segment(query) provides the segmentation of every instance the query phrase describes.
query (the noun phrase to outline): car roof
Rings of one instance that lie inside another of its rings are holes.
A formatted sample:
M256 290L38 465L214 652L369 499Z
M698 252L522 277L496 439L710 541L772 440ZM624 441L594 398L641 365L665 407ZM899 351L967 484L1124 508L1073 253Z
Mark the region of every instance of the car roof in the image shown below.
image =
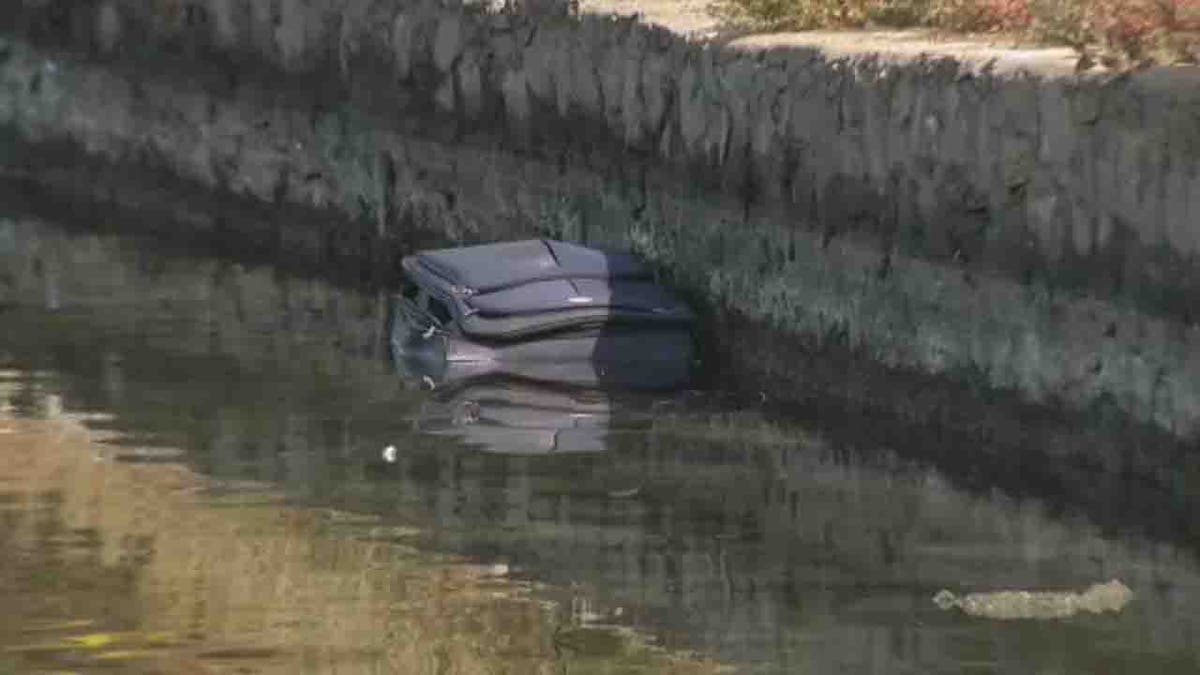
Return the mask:
M472 294L491 292L535 282L559 279L601 279L618 280L652 279L651 270L627 253L611 252L564 242L542 239L531 239L519 241L426 251L413 255L414 262L441 282Z

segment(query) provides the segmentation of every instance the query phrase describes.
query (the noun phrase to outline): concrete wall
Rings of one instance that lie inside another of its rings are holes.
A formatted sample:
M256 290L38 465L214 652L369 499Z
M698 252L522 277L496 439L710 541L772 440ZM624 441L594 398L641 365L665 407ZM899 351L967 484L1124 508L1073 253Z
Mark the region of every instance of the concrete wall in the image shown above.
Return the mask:
M399 107L418 107L412 96L467 124L502 124L524 135L545 135L556 126L575 138L587 125L599 141L659 157L674 166L692 166L757 208L780 206L794 225L821 228L834 236L854 229L891 237L908 254L981 263L1062 266L1095 258L1113 286L1165 283L1195 289L1200 273L1185 269L1144 270L1144 262L1169 263L1174 257L1154 255L1160 247L1186 260L1200 248L1200 78L1192 69L1162 69L1133 76L1064 75L1061 63L1018 52L987 63L928 57L889 57L871 53L832 55L760 40L725 49L688 42L662 29L599 15L576 20L487 13L475 8L393 0L215 0L109 1L72 6L73 20L96 50L131 50L152 40L250 55L293 73L335 67L344 83L380 85L376 98L395 97Z
M0 26L35 43L89 56L77 62L12 41L0 77L0 121L32 140L68 139L111 161L154 165L202 185L278 203L306 204L372 223L384 242L424 228L461 242L543 233L570 238L624 243L655 261L697 300L790 335L809 352L839 349L890 367L1016 391L1027 400L1088 410L1099 406L1171 434L1192 436L1200 426L1200 340L1195 326L1200 270L1195 264L1200 201L1200 87L1191 69L1158 70L1127 76L1026 71L1017 56L988 64L942 59L846 55L758 44L718 49L624 19L491 13L477 7L386 1L29 2Z

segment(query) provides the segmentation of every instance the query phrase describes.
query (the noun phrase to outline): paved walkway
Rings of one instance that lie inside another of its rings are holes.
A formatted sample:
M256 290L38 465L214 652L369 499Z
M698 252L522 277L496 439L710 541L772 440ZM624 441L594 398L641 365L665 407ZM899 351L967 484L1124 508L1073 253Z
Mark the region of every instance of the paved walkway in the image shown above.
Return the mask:
M1079 56L1068 47L1021 46L994 36L939 36L930 31L917 29L900 30L821 31L737 35L721 29L719 22L705 11L709 0L580 0L580 11L596 13L641 14L644 21L660 25L680 34L699 40L721 40L735 48L754 49L776 49L792 47L817 47L831 55L880 54L900 60L910 60L923 55L951 56L968 63L990 64L998 70L1026 69L1043 74L1067 74L1075 71Z

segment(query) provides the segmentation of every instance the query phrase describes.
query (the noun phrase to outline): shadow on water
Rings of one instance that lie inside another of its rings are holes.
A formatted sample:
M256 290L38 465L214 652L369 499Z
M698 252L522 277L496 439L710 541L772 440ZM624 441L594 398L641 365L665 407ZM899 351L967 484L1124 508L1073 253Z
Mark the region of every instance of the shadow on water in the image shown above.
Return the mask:
M478 378L424 392L398 377L387 357L387 296L226 260L159 254L141 242L95 234L69 233L31 218L0 219L1 368L7 368L2 416L46 419L66 410L108 441L94 444L85 465L140 471L184 466L203 475L203 493L235 503L271 500L306 518L325 509L381 524L368 540L465 557L549 592L559 588L572 612L595 623L637 627L668 648L693 648L765 670L812 672L1032 672L1051 664L1060 672L1193 672L1200 629L1194 610L1200 591L1194 540L1148 539L1135 511L1106 533L1088 509L1051 509L1017 484L1001 493L980 480L967 490L948 472L876 443L856 430L873 425L870 416L804 426L767 412L756 400L706 391L635 396ZM940 609L930 600L939 589L1082 588L1116 576L1133 588L1136 600L1120 614L1075 617L1050 624L983 621ZM365 549L352 556L315 545L289 582L316 585L320 570L374 564ZM164 537L154 553L185 562L205 546ZM60 492L68 503L86 503L86 482ZM967 466L977 448L965 447L944 466ZM11 583L40 598L38 580L27 575ZM577 635L559 640L585 652L596 644ZM141 518L148 518L161 497L140 497ZM372 589L385 599L403 584L379 581ZM124 560L136 569L137 539L130 537ZM54 569L49 552L24 570ZM213 536L200 542L220 542L222 518L212 515ZM527 624L496 621L494 630L519 632ZM113 566L113 574L136 578L139 572ZM1070 476L1070 465L1047 468Z
M424 551L411 545L415 529L375 515L288 504L272 486L241 482L220 486L183 468L98 460L93 455L95 434L80 423L89 418L60 409L51 393L39 418L0 417L4 440L0 468L8 479L20 477L19 485L0 485L0 609L0 672L257 672L536 672L589 671L713 673L717 664L672 655L648 645L625 627L600 624L572 604L570 595L536 592L530 584L509 578L504 568ZM0 409L5 405L9 383L0 382Z

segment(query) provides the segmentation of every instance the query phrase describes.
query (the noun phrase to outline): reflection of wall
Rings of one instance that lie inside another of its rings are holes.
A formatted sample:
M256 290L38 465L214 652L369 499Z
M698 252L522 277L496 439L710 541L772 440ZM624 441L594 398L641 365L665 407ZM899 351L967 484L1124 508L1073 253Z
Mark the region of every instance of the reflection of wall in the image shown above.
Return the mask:
M8 301L36 305L68 316L83 310L96 323L97 339L112 331L132 333L152 347L226 358L243 365L267 363L323 375L331 381L350 375L353 369L376 373L384 372L384 299L382 294L341 292L320 281L276 274L270 267L245 267L236 263L191 257L177 257L140 251L136 242L92 236L70 236L32 221L0 220L0 237L10 241L10 255L0 248L0 262ZM145 306L154 308L154 317L143 315ZM396 381L392 377L380 378L379 386ZM155 326L153 331L140 331L139 325Z
M727 428L685 417L661 421L649 436L618 445L602 460L558 465L421 457L400 465L394 479L410 499L449 505L439 516L446 544L474 551L503 551L551 578L587 582L608 590L610 603L639 603L733 649L776 649L782 645L815 659L840 653L851 659L863 646L852 634L889 643L888 635L903 635L931 654L955 650L961 625L942 626L929 599L938 588L1073 587L1116 576L1141 590L1137 618L1122 626L1136 637L1186 654L1200 627L1190 616L1198 588L1195 563L1187 553L1141 541L1115 542L1079 519L1052 519L1037 503L972 496L951 487L934 471L912 467L888 454L875 460L837 453L819 443L795 443L788 431L752 420ZM635 497L612 497L633 487L641 489ZM509 520L522 523L517 529L501 529Z
M462 564L404 545L412 529L389 525L377 517L283 505L277 490L251 484L225 485L237 489L222 496L221 486L174 464L145 464L97 459L107 451L77 418L43 403L47 418L34 420L0 419L4 431L0 470L7 482L0 489L0 583L6 620L0 623L1 666L28 654L43 666L57 656L78 667L81 652L115 665L150 661L162 672L204 672L216 664L251 666L255 672L495 672L549 673L572 666L572 658L557 652L553 638L566 616L549 611L522 586L497 577L487 568ZM711 672L711 665L619 650L597 656L608 667L620 668L625 657L640 669L621 672ZM83 634L114 641L108 646L83 647L69 639ZM0 382L0 403L14 394L13 387Z
M969 659L994 649L1016 660L1008 672L1026 672L1045 646L1018 630L953 623L928 601L940 587L981 589L999 586L1083 586L1115 575L1134 588L1137 598L1118 621L1123 636L1184 654L1200 629L1191 617L1200 584L1191 554L1135 538L1105 538L1080 517L1052 517L1035 502L961 491L936 471L911 465L890 453L854 454L804 430L747 414L671 413L632 425L616 413L606 454L555 458L505 457L472 452L444 439L413 435L406 418L416 414L419 395L403 393L384 363L365 349L378 327L365 296L322 284L198 260L173 260L94 236L68 240L26 222L18 226L25 265L40 256L61 282L61 310L28 314L27 331L0 335L0 348L59 373L67 406L114 410L129 444L169 437L190 451L186 458L219 480L263 481L288 494L426 522L434 544L487 559L503 558L539 579L595 587L600 609L625 606L630 615L661 626L668 639L718 644L743 656L781 654L820 666L873 659L880 672L893 672L908 660ZM1082 627L1069 657L1083 663L1096 654L1096 633ZM17 274L21 296L40 303L44 286L31 271ZM382 463L378 452L389 443L400 448L396 464Z
M7 494L6 514L17 516L15 526L4 529L6 554L22 551L29 556L17 570L57 576L57 594L74 604L56 618L109 621L82 629L93 633L132 628L143 633L166 632L184 644L174 650L181 659L222 649L279 651L267 664L280 672L324 671L332 667L417 669L427 673L438 660L453 668L475 669L507 660L515 667L546 668L551 657L546 614L514 586L488 581L471 568L451 565L433 568L416 552L401 545L366 541L335 532L339 514L286 508L263 490L234 495L225 508L213 509L203 480L174 466L95 462L87 432L61 417L41 422L14 422L18 430L6 440L5 474L22 482ZM45 602L46 590L34 588L25 601ZM72 542L85 534L91 544L81 547ZM388 526L359 527L386 534ZM236 508L238 499L260 504Z

